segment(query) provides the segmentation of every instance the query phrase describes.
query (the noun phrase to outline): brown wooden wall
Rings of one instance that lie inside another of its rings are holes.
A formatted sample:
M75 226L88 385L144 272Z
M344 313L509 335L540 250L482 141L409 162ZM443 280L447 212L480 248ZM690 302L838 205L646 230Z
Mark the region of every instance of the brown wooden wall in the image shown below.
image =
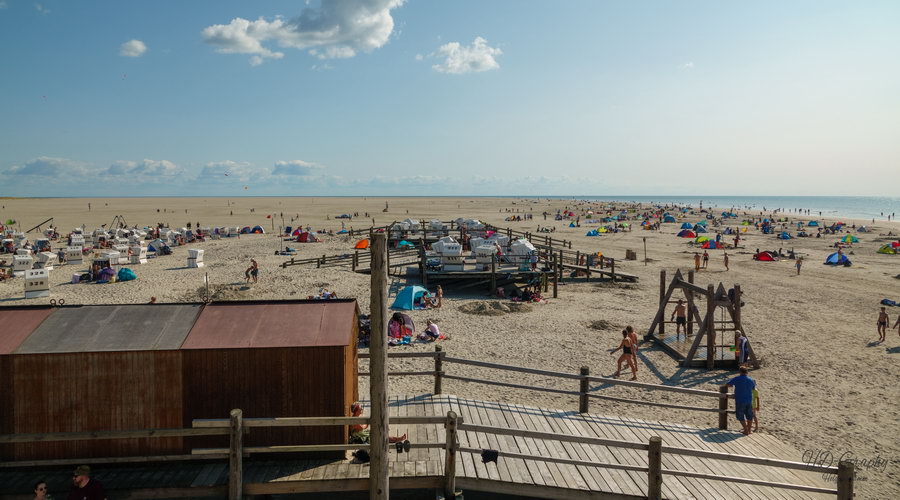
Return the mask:
M0 429L18 433L62 432L182 427L181 351L121 351L79 353L18 355L7 357L2 363L3 375L9 374L11 380L4 377L4 393L11 386L11 391L0 400L12 399L11 410L0 412ZM0 450L4 460L33 460L69 457L77 458L153 455L181 453L183 447L182 438L140 439L11 444Z
M232 409L241 408L245 417L330 416L345 415L347 381L344 377L349 370L345 353L346 346L323 347L289 347L246 349L199 349L183 350L184 409L183 420L188 427L195 418L227 418ZM347 442L346 427L326 427L254 429L244 439L245 446L287 445L292 444L333 444ZM228 447L228 438L224 437L189 438L189 447Z

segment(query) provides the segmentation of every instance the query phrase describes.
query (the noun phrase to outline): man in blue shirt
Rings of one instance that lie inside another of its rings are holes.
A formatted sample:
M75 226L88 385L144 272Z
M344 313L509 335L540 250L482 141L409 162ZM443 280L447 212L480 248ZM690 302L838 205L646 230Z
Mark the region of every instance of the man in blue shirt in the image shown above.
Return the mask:
M756 386L756 382L748 376L748 369L743 366L740 369L740 375L728 381L727 386L734 386L734 395L736 414L737 419L741 422L743 429L742 433L750 436L753 419L752 398L752 393Z

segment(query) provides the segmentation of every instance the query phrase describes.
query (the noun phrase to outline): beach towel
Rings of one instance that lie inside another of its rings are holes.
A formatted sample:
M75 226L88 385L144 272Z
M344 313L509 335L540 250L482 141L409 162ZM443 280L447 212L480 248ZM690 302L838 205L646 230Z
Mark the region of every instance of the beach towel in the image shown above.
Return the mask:
M894 307L895 306L900 306L900 303L894 301L886 298L881 301L881 305L890 306Z

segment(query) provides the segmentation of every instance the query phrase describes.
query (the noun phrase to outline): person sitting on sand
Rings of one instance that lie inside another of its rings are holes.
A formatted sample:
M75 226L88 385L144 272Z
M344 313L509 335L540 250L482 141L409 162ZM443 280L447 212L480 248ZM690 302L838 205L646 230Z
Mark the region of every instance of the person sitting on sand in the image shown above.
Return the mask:
M350 426L350 443L365 444L370 443L370 432L369 425L365 424L355 424ZM352 417L360 417L363 412L361 404L358 402L354 402L350 407ZM389 436L389 442L393 443L405 441L407 437L407 433L400 436Z
M610 351L611 355L620 349L623 351L617 361L617 370L613 376L617 378L620 374L623 362L625 362L631 369L633 375L631 380L637 380L637 370L632 356L633 348L632 342L626 329L622 333L623 338L618 347Z
M437 325L433 321L429 319L425 330L419 338L422 340L430 341L434 341L438 340L441 336L440 331Z

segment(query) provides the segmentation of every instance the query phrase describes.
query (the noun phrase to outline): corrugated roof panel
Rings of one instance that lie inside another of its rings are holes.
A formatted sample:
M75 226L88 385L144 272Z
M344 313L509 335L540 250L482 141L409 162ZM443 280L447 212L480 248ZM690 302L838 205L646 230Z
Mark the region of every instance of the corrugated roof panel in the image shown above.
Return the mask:
M42 323L14 352L20 354L79 352L162 350L179 348L193 325L202 307L200 304L146 304L142 305L124 305L65 307L59 309Z
M0 308L0 355L12 353L55 309L48 307L35 308Z
M356 305L354 300L275 303L213 303L204 308L183 345L183 349L245 348L324 346L337 346L348 345L356 339L351 339Z

